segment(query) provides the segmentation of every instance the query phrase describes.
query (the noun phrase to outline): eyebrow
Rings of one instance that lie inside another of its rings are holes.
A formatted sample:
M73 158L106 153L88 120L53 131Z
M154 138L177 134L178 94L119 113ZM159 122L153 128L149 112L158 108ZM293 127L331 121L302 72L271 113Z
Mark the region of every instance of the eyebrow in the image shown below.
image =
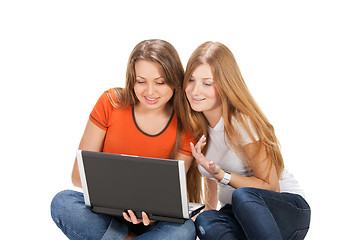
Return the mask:
M203 80L215 80L213 78L209 77L206 77L202 78L199 79ZM191 75L191 79L192 78L195 76Z
M155 78L152 80L157 80L165 77L162 76L160 76ZM136 76L137 79L137 77L143 79L147 79L144 77L140 76Z

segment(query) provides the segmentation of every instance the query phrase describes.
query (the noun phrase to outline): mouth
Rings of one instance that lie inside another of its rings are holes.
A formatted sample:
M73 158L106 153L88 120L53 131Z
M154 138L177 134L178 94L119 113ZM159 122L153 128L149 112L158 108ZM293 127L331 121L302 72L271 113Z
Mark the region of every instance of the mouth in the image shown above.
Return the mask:
M144 97L147 103L150 104L154 104L158 101L159 97L158 98L154 98L146 97L147 96Z
M195 103L199 103L205 100L205 98L193 97L192 98L193 102Z

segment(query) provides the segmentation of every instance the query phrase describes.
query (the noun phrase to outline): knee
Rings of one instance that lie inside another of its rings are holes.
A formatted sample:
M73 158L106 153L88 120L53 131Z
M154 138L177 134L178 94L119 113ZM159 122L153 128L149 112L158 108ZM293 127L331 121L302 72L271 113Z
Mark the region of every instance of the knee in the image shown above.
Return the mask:
M246 215L250 212L251 214L253 209L259 208L263 206L266 207L266 204L260 193L259 189L253 188L243 187L245 188L239 188L234 191L232 195L232 210L235 215L239 212L244 213L242 214Z
M243 187L235 190L232 194L232 206L237 206L243 203L251 201L255 201L260 198L258 194L254 191L254 188L244 187Z
M54 221L57 222L65 213L70 212L70 208L74 205L72 203L78 198L80 193L70 190L63 190L55 195L51 202L50 209L51 207L51 215Z
M72 199L71 198L75 193L74 191L70 190L63 190L55 195L51 202L51 210L55 210L59 209L68 205L67 202L68 202Z
M160 221L153 227L152 227L150 231L145 233L142 236L146 239L150 238L155 239L175 239L188 240L192 240L196 239L196 233L194 223L191 218L182 223L177 223L165 221Z
M213 236L209 235L214 231L209 230L212 228L213 222L217 222L218 218L216 210L208 210L203 212L198 215L195 221L196 232L199 238L202 239L212 239Z
M196 229L198 230L198 227L201 226L205 226L210 225L210 221L212 218L213 212L216 212L216 210L209 210L205 211L199 214L196 219L195 222Z
M177 234L178 239L183 239L183 240L187 239L192 240L196 238L196 232L194 222L190 219L189 219L182 225L180 231L178 231L178 236Z

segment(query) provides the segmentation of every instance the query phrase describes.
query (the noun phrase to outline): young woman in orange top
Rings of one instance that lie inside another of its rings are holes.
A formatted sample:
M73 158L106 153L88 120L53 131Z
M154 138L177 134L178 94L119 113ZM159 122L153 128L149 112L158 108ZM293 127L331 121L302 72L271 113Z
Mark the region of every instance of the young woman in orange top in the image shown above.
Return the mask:
M183 124L176 114L182 106L181 97L181 90L184 73L183 67L177 52L171 44L162 40L146 40L138 44L132 52L128 61L125 88L114 88L103 93L97 102L90 115L79 148L83 150L98 151L122 154L161 158L170 158L185 161L189 195L189 201L200 202L201 178L192 156L189 142L194 140L190 134L183 130ZM195 239L196 235L193 220L188 220L183 224L179 224L167 222L151 222L146 213L142 213L142 219L137 219L131 209L121 217L115 217L91 212L90 208L85 206L82 193L74 191L66 190L57 194L54 198L51 205L51 214L58 227L71 239L131 239L135 237L139 239ZM81 187L80 178L76 159L75 161L72 174L72 181L75 186Z

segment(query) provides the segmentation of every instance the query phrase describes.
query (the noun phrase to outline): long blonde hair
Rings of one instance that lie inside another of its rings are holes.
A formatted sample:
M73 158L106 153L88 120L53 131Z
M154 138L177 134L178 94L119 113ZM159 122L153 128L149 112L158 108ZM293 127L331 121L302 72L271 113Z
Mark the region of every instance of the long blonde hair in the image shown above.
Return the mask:
M125 88L115 88L115 96L118 102L114 101L114 97L110 95L110 91L106 91L108 97L112 105L117 108L126 108L134 105L138 103L138 100L134 92L134 86L136 81L135 64L138 60L144 60L158 63L162 68L165 78L165 83L171 87L174 91L173 95L167 104L175 108L174 110L178 117L177 122L177 129L175 145L169 158L173 159L178 152L180 145L180 136L183 129L183 121L178 113L183 105L182 93L181 90L184 77L184 70L179 56L175 48L171 44L166 41L158 39L152 39L150 40L145 40L137 44L131 53L127 65ZM201 183L202 177L197 167L196 161L193 160L191 165L186 175L187 183L187 188L190 202L202 202L202 190Z
M186 87L195 69L202 64L208 64L211 68L217 90L222 102L225 135L226 135L231 146L237 150L238 144L242 142L239 135L234 129L231 118L235 118L238 122L247 132L250 138L255 141L250 125L256 133L261 143L265 146L266 152L272 159L271 165L274 164L276 168L279 178L284 168L284 164L278 140L275 135L273 127L265 116L247 88L233 54L225 45L217 42L205 42L198 47L193 53L190 58L187 65L183 85L183 91ZM207 129L208 123L203 113L192 111L189 103L186 98L184 102L184 107L180 114L186 114L189 124L189 128L196 133L196 137L203 135L207 136ZM186 96L183 92L183 98ZM261 146L260 150L264 149Z

